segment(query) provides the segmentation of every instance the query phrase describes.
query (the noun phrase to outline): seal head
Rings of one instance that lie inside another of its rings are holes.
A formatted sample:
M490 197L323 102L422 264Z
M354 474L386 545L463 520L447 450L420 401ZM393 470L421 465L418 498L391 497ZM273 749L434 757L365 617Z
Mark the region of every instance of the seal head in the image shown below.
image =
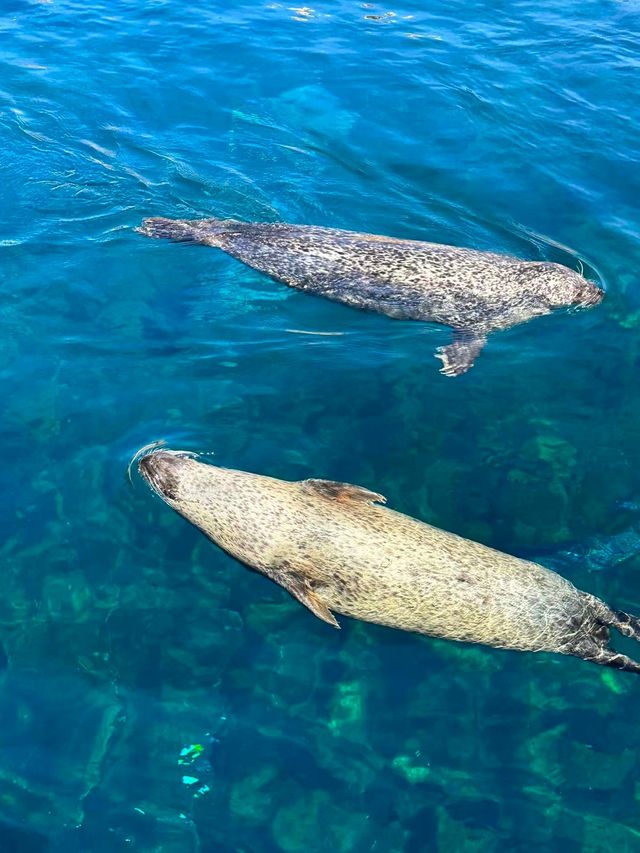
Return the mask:
M146 453L138 460L138 467L139 473L156 494L167 501L174 501L179 499L180 491L180 472L184 464L184 460L197 458L197 454L187 451L177 451L162 449Z
M586 308L599 304L604 296L604 291L593 282L587 279L580 274L560 264L548 262L536 263L535 275L537 288L550 310L563 307L578 308Z

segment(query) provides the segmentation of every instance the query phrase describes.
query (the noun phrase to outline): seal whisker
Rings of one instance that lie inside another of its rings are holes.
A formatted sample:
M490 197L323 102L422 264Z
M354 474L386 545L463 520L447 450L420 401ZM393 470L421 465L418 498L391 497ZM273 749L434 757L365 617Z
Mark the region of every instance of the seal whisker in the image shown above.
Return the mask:
M162 439L146 444L136 452L130 461L127 470L129 482L133 484L131 473L133 466L140 463L141 460L158 452L162 452L166 456L181 458L197 459L208 454L185 450L174 450L168 449L166 440Z
M128 465L127 472L129 483L133 486L132 469L143 457L163 448L167 444L166 440L161 439L149 443L143 446L137 451L135 452Z

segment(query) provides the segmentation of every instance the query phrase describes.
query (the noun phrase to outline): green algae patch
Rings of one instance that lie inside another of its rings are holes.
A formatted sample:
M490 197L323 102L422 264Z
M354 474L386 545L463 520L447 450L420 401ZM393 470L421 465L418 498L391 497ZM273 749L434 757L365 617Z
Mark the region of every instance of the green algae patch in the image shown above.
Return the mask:
M336 733L341 733L344 729L360 724L364 711L364 703L363 686L360 681L338 683L331 708L331 717L328 724L330 730Z
M407 755L400 755L392 760L392 767L409 782L412 784L416 784L424 782L430 777L432 772L430 767L417 762L416 757L412 757Z
M618 675L610 671L606 671L602 673L601 679L605 686L612 692L616 694L624 694L626 691L622 684L622 680L623 676Z

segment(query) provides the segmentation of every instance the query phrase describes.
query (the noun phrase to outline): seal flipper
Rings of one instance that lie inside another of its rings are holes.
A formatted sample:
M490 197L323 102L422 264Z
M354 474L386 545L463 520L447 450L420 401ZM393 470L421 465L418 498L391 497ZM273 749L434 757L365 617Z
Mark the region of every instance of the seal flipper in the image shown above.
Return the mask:
M308 492L319 496L344 502L349 501L353 501L371 503L386 503L386 498L382 495L369 490L363 487L356 485L335 481L319 479L308 479L301 482L303 489Z
M459 329L455 329L453 342L449 346L439 347L436 351L436 357L442 360L443 366L439 371L446 376L456 376L464 374L473 366L474 362L487 340L484 334Z
M340 625L328 607L314 590L309 580L293 570L289 561L285 560L275 565L269 573L269 577L284 588L295 598L321 620L336 628L340 629Z
M618 631L624 636L635 639L640 641L640 619L624 612L610 609L607 605L590 596L595 603L599 611L599 624L593 629L591 637L585 639L570 653L590 662L623 671L640 673L640 663L626 655L618 652L608 646L610 635L609 627Z
M602 648L595 643L587 648L580 649L574 654L586 661L623 671L640 673L640 663L625 655L606 647Z

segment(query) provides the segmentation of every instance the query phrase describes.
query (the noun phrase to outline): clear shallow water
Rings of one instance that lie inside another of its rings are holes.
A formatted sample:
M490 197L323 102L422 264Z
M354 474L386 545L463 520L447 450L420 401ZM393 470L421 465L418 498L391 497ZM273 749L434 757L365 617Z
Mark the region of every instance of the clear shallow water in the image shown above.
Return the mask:
M640 845L638 680L568 659L459 646L344 620L342 633L331 631L264 579L240 569L126 475L128 460L141 445L161 437L181 448L214 451L216 463L291 478L319 476L361 483L386 494L393 507L499 548L538 559L619 607L640 613L640 450L638 223L640 117L637 98L639 6L629 3L437 3L430 6L327 3L296 11L284 4L22 2L7 0L0 9L0 235L2 420L2 557L4 593L0 602L0 849L10 851L212 851L635 850ZM435 240L594 267L608 289L606 301L594 311L546 318L493 337L471 373L454 381L440 376L432 352L449 338L446 330L386 320L292 292L215 251L146 241L131 228L153 214L287 220ZM334 332L331 336L300 335L290 330Z

